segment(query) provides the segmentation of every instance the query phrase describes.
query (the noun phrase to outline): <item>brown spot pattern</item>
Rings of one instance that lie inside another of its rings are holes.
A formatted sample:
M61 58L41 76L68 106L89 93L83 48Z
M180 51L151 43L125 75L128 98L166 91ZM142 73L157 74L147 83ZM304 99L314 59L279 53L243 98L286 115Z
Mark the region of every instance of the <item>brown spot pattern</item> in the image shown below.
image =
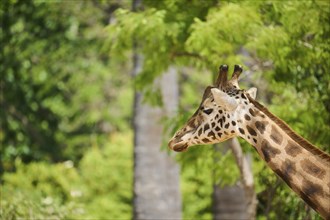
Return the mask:
M277 154L280 154L280 150L271 146L267 140L263 140L261 144L261 150L265 159L266 162L270 162L271 159L275 157L276 157Z
M239 132L244 135L245 133L245 131L241 128L239 128Z
M202 132L202 128L201 127L198 131L198 135L201 136Z
M302 152L301 147L299 146L295 143L289 140L288 141L288 142L285 148L286 153L291 156L294 157L295 157Z
M282 143L283 139L282 135L280 134L276 127L272 125L272 128L270 137L275 143L280 144Z
M203 143L207 143L211 141L210 140L206 138L203 138L202 141Z
M305 159L301 161L301 166L304 171L309 174L317 178L322 179L324 178L326 171L323 169L319 167L318 167L313 163L309 160L307 159Z
M258 129L261 134L263 134L265 130L268 123L269 122L265 122L257 121L255 123L256 128Z
M208 134L208 137L212 137L214 140L215 136L215 133L212 131L211 130Z
M250 108L249 111L252 116L256 116L256 115L255 111Z
M292 177L293 174L294 176L296 172L296 168L294 163L290 160L285 160L281 166L281 169L278 169L274 171L286 182L289 187L291 187Z
M251 121L251 117L249 115L245 114L244 117L245 119L249 121L250 119Z
M255 136L257 135L256 131L248 125L246 127L247 129L250 134L250 135Z
M221 117L218 121L218 122L222 128L223 123Z
M194 127L195 125L195 120L197 123L197 120L196 120L192 118L193 119L191 119L187 122L187 126L190 127Z
M209 124L206 124L204 127L204 132L210 128Z
M302 191L310 198L312 198L316 196L323 196L322 190L322 186L318 184L312 182L308 180L304 179L302 182Z

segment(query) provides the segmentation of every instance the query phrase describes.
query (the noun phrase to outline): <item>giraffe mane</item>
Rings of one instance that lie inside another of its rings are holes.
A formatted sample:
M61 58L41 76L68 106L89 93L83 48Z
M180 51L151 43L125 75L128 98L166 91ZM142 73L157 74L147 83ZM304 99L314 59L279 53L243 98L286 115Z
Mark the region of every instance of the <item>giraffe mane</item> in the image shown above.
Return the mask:
M313 153L313 154L317 155L322 159L323 159L328 163L330 163L330 155L327 153L321 150L303 138L295 132L282 120L273 114L265 107L261 104L252 98L249 94L245 93L247 96L249 100L255 107L266 115L276 124L287 133L289 137L290 137L296 142L308 151Z

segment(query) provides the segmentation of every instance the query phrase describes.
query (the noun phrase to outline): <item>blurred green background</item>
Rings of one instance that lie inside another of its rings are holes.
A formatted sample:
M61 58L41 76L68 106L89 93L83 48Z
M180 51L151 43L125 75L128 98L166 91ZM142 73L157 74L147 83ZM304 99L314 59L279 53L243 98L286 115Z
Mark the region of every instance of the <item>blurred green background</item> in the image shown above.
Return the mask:
M1 197L0 218L8 219L132 219L133 192L133 112L134 91L141 91L145 96L145 102L153 106L166 106L151 84L171 65L178 69L180 96L179 110L175 116L161 121L170 134L179 126L194 112L200 102L203 89L212 82L220 64L243 64L245 71L242 76L241 86L245 89L254 86L258 88L258 99L302 136L324 150L330 152L330 1L242 1L198 0L142 0L142 7L132 13L132 1L126 0L57 1L25 0L2 0L0 4L1 22L1 44L0 67L1 82L0 111L0 167ZM212 219L212 186L216 177L221 177L223 185L233 184L240 176L232 156L226 155L218 163L214 163L212 146L192 148L186 153L176 155L176 160L181 167L180 180L183 207L182 216L186 219ZM248 144L241 140L244 151L252 153L255 188L259 202L257 209L257 219L319 219L318 215L312 211L307 213L304 203L268 169ZM143 66L140 74L134 79L131 74L133 66L132 55L135 50L143 56ZM164 154L169 135L164 133Z

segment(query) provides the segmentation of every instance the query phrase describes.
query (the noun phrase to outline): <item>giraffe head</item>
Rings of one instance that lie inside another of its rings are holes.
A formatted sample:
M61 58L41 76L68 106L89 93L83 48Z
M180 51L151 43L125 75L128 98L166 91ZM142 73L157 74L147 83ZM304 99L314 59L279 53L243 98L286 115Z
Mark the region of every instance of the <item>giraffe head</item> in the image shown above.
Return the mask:
M218 77L214 86L208 86L205 91L201 102L197 110L184 126L176 132L172 139L169 141L168 145L172 150L180 152L187 150L188 147L200 144L213 144L221 142L233 137L240 135L240 129L239 125L249 109L248 106L251 104L249 98L255 98L256 94L256 88L252 88L246 91L239 88L238 83L238 78L242 71L242 67L236 64L234 70L231 80L227 80L228 66L223 64L220 68Z

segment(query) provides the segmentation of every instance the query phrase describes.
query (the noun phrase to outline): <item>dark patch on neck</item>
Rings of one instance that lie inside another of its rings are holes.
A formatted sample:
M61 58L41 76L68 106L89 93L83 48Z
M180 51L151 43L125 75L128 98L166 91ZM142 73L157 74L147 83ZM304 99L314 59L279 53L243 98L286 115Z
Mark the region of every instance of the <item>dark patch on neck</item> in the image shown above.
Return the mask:
M246 127L247 129L250 134L250 135L255 136L257 135L256 131L248 125Z
M261 144L261 150L263 154L264 158L267 163L271 161L272 158L276 157L277 154L280 154L280 150L271 146L267 140L263 140Z
M208 130L210 128L209 124L205 124L204 128L204 132Z
M285 148L284 148L287 154L293 157L295 157L299 154L302 153L302 150L300 146L293 142L289 140L288 141L288 142Z
M291 189L292 187L292 183L291 185L292 180L292 176L295 175L296 171L296 169L295 165L292 161L288 160L285 160L281 166L281 169L278 169L274 170L276 174L282 178L287 184Z
M317 205L313 202L311 198L310 198L302 192L301 191L300 196L305 202L308 206L315 210L319 210L318 209Z
M263 121L265 122L257 121L255 123L256 128L258 129L261 134L263 134L265 130L268 123L269 122Z
M272 125L272 128L270 137L276 144L280 145L282 143L283 139L282 135L280 134L276 127Z
M310 160L306 159L305 159L300 162L303 170L310 175L311 175L322 180L323 180L324 177L327 171L319 167L313 163Z
M312 199L315 199L316 196L320 196L323 197L324 195L322 186L316 183L314 183L306 179L303 179L302 184L302 190L306 196Z

